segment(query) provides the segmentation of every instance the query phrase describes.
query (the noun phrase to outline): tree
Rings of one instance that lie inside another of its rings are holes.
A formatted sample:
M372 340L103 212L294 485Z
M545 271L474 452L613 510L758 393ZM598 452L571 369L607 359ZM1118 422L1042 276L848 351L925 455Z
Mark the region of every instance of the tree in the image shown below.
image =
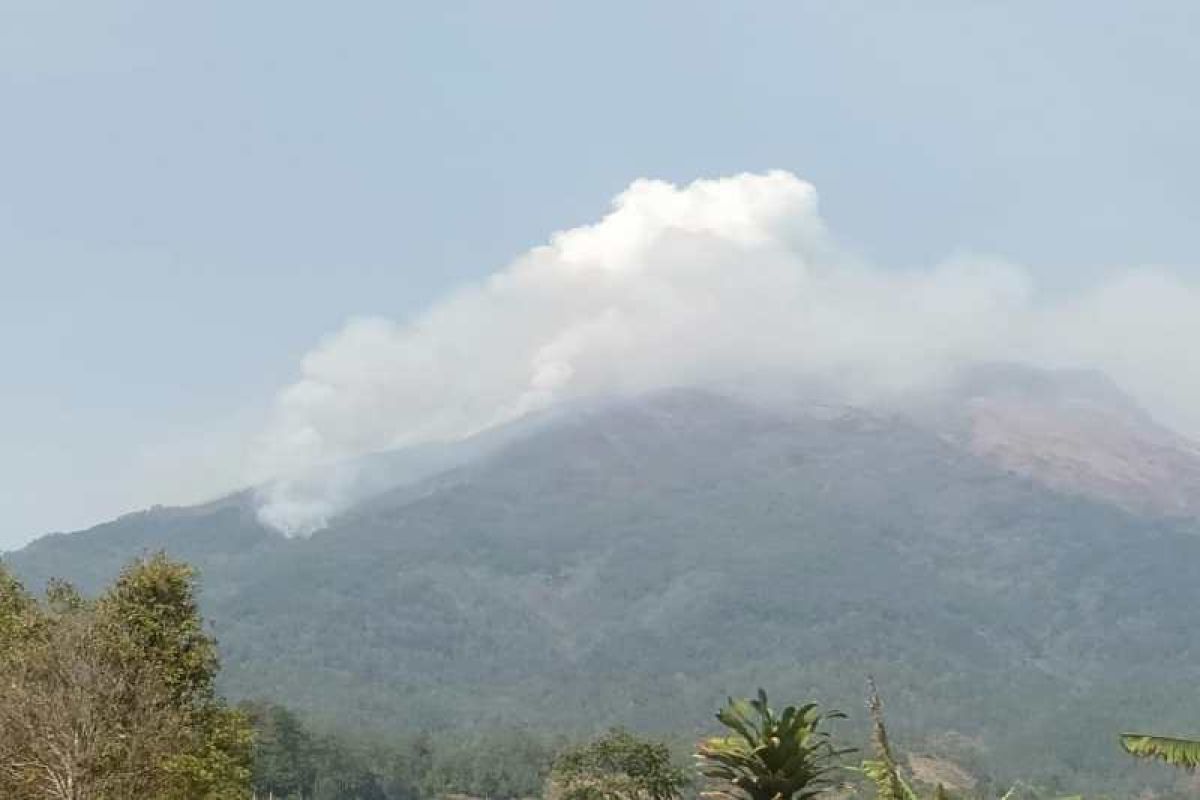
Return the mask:
M361 754L354 749L342 746L336 740L326 738L321 748L321 760L314 785L312 800L388 800L378 777L365 762Z
M174 752L162 762L166 780L162 800L205 798L220 800L248 795L252 733L243 715L226 707L216 696L214 686L219 664L215 640L205 632L195 598L195 577L193 569L159 554L132 563L121 574L111 589L96 602L96 611L113 659L134 675L145 672L161 682L182 723L183 734Z
M87 602L67 584L52 582L45 603L38 603L0 568L0 742L0 796L13 799L106 800L131 797L153 797L162 800L232 800L249 796L250 730L243 716L224 707L212 688L217 668L215 642L205 633L195 605L193 575L187 567L157 556L133 563L98 601Z
M0 561L0 660L17 651L21 646L37 636L44 626L44 617L41 613L37 603L26 591L20 582L7 571Z
M838 758L853 750L836 748L827 732L821 730L822 722L846 717L838 711L819 712L817 704L811 703L799 707L789 706L778 716L770 707L765 692L760 688L756 699L729 699L728 704L718 712L717 719L732 731L732 735L707 739L700 744L696 756L702 776L720 782L715 795L728 798L745 798L749 800L801 800L821 794L834 784L828 776L839 768Z
M5 664L5 681L0 690L0 790L0 796L59 798L63 800L98 797L147 796L158 787L155 765L168 755L180 725L162 685L147 674L133 676L109 662L91 619L81 615L72 615L56 622L41 639L30 643L19 656L10 653Z
M252 785L256 795L279 798L300 797L311 797L317 776L318 748L311 735L294 713L281 706L271 704L249 703L240 707L254 728L253 771Z
M544 786L553 758L553 752L539 735L524 728L507 726L502 728L451 732L434 737L428 763L421 779L421 792L426 796L462 793L476 797L499 798L527 797L538 793Z
M641 739L624 729L614 728L592 742L565 750L555 760L551 774L551 794L563 800L677 800L688 783L685 773L673 764L669 748L664 743Z

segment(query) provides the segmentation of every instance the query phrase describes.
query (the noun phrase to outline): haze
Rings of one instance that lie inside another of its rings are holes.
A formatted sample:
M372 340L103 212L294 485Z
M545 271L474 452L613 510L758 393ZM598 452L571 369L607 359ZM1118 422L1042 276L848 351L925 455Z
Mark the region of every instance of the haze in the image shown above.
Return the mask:
M1157 415L1189 434L1200 432L1200 362L1188 350L1200 314L1195 219L1200 218L1195 34L1200 15L1193 3L928 5L896 11L868 3L692 4L439 4L435 9L367 3L354 14L310 5L213 3L192 7L116 2L77 7L52 2L5 8L0 33L0 252L0 346L6 367L0 391L0 549L52 530L86 526L140 506L202 499L261 475L432 435L458 435L527 407L530 389L560 388L562 359L541 377L481 382L467 371L478 353L450 359L427 403L461 413L448 422L411 406L410 383L373 385L376 428L360 428L362 376L410 363L394 355L412 344L407 322L432 319L421 346L481 342L525 369L529 355L610 306L543 328L537 315L495 311L486 276L525 264L555 232L598 223L612 199L644 177L669 194L709 178L723 210L727 190L768 181L767 201L745 217L763 236L746 238L722 210L670 241L672 258L634 259L659 271L694 263L689 237L717 244L707 279L658 282L668 289L697 288L720 308L695 323L743 333L759 302L730 317L720 276L731 264L772 265L773 287L815 267L834 277L819 307L840 331L846 318L880 321L851 355L872 386L908 383L931 365L875 376L897 339L927 350L905 314L881 321L867 312L898 286L918 287L950 324L949 357L1033 355L1105 368ZM594 338L575 336L596 390L661 381L661 365L695 363L700 351L658 351L614 376L621 349L669 336L644 329L598 357ZM774 348L787 308L780 306L716 363L792 360L795 344ZM315 367L334 392L332 405L291 403ZM286 449L295 423L322 432L316 455ZM522 350L480 321L537 329ZM518 299L520 309L565 311L554 293ZM654 247L663 248L662 214L651 213ZM383 343L363 357L361 337Z

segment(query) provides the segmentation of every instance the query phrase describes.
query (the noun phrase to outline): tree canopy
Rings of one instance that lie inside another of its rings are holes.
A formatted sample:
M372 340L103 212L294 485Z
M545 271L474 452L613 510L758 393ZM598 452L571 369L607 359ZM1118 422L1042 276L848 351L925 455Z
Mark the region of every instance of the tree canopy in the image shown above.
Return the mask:
M158 555L132 562L107 591L94 601L85 600L67 584L52 582L44 600L36 600L0 565L0 690L0 796L12 800L123 800L134 797L152 797L164 800L236 800L249 796L251 733L244 716L227 708L213 690L218 664L215 641L205 631L195 603L195 577L190 568Z
M562 800L676 800L689 782L683 770L674 765L668 746L663 743L639 738L625 729L614 728L599 738L587 743L564 750L555 761L551 776L552 793Z

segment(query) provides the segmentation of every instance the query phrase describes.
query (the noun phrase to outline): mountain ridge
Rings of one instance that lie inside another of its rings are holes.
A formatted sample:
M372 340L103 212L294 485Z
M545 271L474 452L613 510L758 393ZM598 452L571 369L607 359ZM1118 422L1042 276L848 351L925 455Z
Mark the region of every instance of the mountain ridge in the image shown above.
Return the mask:
M1054 491L899 413L772 411L706 392L679 390L600 405L565 415L477 460L360 502L308 538L286 539L260 523L246 495L200 514L149 512L102 525L86 534L51 537L5 558L31 585L59 573L91 590L140 550L163 548L201 568L204 606L223 645L225 690L237 697L271 697L340 724L381 731L417 726L526 724L578 730L617 723L695 732L722 697L759 684L852 707L867 672L881 679L915 735L933 741L948 730L983 744L965 757L989 770L1022 760L1036 774L1110 770L1108 732L1138 723L1186 723L1200 708L1177 699L1200 675L1194 609L1200 597L1192 572L1200 553L1200 532L1194 520L1139 513L1077 493ZM1049 747L1086 719L1092 732L1065 757Z

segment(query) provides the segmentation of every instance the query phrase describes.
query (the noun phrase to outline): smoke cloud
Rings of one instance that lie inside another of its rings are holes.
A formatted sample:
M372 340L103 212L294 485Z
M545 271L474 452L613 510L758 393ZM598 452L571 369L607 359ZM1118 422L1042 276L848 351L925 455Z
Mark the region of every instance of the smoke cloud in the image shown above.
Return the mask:
M921 390L966 363L999 360L1101 368L1163 420L1193 434L1200 430L1200 359L1186 352L1200 337L1200 289L1159 271L1130 271L1070 298L1051 302L1039 297L1028 271L998 259L959 257L923 270L891 271L864 262L834 240L818 212L816 189L788 172L774 171L676 185L640 179L614 199L611 212L595 224L559 232L480 284L465 287L411 320L353 319L304 357L299 380L281 392L254 459L255 475L276 477L262 492L261 519L287 533L310 533L344 503L354 479L345 462L366 453L423 442L456 439L564 401L678 385L741 383L767 376L809 379L837 388L849 401L869 403Z

